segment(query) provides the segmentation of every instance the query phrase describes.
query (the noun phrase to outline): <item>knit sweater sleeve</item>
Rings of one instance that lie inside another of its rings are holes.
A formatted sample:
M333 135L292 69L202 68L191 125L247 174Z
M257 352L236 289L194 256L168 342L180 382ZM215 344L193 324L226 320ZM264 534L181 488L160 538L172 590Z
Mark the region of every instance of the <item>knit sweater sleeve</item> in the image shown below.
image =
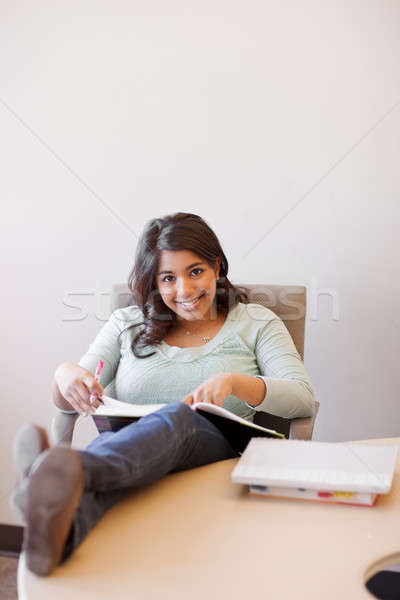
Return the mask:
M126 309L120 309L113 312L109 320L104 324L84 355L83 355L78 364L93 374L94 374L99 359L103 361L103 369L100 378L100 384L105 388L114 378L120 362L122 349L127 340L126 333L131 325L133 325L141 320L140 310L134 307L130 307Z
M265 381L266 389L265 397L259 405L255 407L255 411L262 411L286 418L307 417L313 415L314 397L314 392L303 363L299 355L292 339L281 319L275 317L261 327L257 336L255 352L260 374L256 376Z

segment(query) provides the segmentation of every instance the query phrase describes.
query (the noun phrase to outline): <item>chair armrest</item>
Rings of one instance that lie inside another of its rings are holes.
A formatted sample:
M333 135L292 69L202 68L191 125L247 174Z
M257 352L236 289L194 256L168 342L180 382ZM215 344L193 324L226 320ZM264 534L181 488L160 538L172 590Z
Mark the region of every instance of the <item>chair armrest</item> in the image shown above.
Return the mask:
M319 402L314 401L314 413L311 417L303 418L292 419L290 425L289 435L289 439L296 440L311 440L313 432L315 421L319 408Z
M52 445L66 445L70 446L72 443L73 433L75 424L78 417L78 413L70 414L72 413L65 413L57 410L57 411L52 420L51 425L51 432L50 437Z
M319 402L314 401L314 412L311 417L290 419L273 415L260 411L255 413L254 419L254 423L270 429L273 429L284 434L287 439L310 440L312 437L313 430L319 407Z

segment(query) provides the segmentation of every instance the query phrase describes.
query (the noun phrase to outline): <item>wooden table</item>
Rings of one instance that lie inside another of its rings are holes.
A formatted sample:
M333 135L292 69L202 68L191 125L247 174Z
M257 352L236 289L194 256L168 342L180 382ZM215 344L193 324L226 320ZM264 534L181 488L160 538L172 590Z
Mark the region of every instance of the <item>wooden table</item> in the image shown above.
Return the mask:
M390 560L400 562L400 458L399 456L391 494L380 497L376 508L358 507L247 496L247 487L231 483L230 475L237 459L229 460L169 476L138 492L131 494L112 509L93 530L69 561L57 569L51 577L39 578L28 571L21 554L18 578L19 600L65 600L171 599L200 600L212 598L235 600L252 598L303 599L372 599L363 582ZM383 440L369 440L371 444L400 444L400 438Z

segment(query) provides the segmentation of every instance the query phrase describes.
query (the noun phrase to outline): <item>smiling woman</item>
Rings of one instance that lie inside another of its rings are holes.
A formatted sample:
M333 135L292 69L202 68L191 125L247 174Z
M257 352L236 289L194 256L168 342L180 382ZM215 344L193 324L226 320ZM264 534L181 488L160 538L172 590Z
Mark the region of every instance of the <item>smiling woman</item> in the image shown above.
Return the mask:
M212 422L190 408L194 401L215 403L248 420L259 410L289 418L310 416L313 411L313 391L303 364L283 323L275 314L260 305L248 303L247 297L232 285L228 278L228 262L215 234L200 216L186 213L179 213L150 221L139 240L133 269L128 280L135 304L115 311L104 325L79 363L63 362L54 373L53 400L60 411L88 415L100 405L104 387L111 385L118 400L138 404L166 404L162 408L115 432L102 433L84 450L77 451L64 447L49 448L46 432L32 425L20 430L15 446L18 485L13 496L15 508L26 522L24 545L27 567L36 574L46 575L72 554L102 515L131 489L150 483L171 472L181 471L238 455L224 435ZM95 376L99 360L104 362L100 383Z
M216 281L219 276L219 268L220 258L217 259L215 269L194 253L186 250L176 251L163 250L160 257L157 283L158 289L165 305L177 314L177 318L191 321L200 319L208 321L212 319L212 309L216 292Z
M185 334L197 337L198 343L210 341L224 323L224 313L218 314L215 304L216 282L218 280L220 259L218 259L214 268L193 253L187 250L175 251L162 250L159 263L160 270L158 274L157 283L158 290L165 305L176 314L173 325L164 337L164 341L181 347L190 345L181 335Z
M229 311L240 301L247 302L247 296L232 285L228 278L228 262L216 235L201 217L188 213L177 213L150 221L139 239L134 266L128 280L136 304L142 310L144 327L134 339L132 345L132 350L137 357L144 356L139 352L140 346L160 344L160 340L178 342L177 345L190 345L184 340L183 335L191 335L194 346L194 338L207 342L215 335L222 325Z

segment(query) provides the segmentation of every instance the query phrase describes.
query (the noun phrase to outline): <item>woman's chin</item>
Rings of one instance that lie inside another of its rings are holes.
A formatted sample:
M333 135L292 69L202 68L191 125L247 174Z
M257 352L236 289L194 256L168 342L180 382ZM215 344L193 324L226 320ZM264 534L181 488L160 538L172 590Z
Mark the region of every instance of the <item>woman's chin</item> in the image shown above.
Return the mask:
M182 310L178 313L178 317L179 317L184 320L191 321L200 320L204 318L204 311L199 310L195 310L189 311Z

